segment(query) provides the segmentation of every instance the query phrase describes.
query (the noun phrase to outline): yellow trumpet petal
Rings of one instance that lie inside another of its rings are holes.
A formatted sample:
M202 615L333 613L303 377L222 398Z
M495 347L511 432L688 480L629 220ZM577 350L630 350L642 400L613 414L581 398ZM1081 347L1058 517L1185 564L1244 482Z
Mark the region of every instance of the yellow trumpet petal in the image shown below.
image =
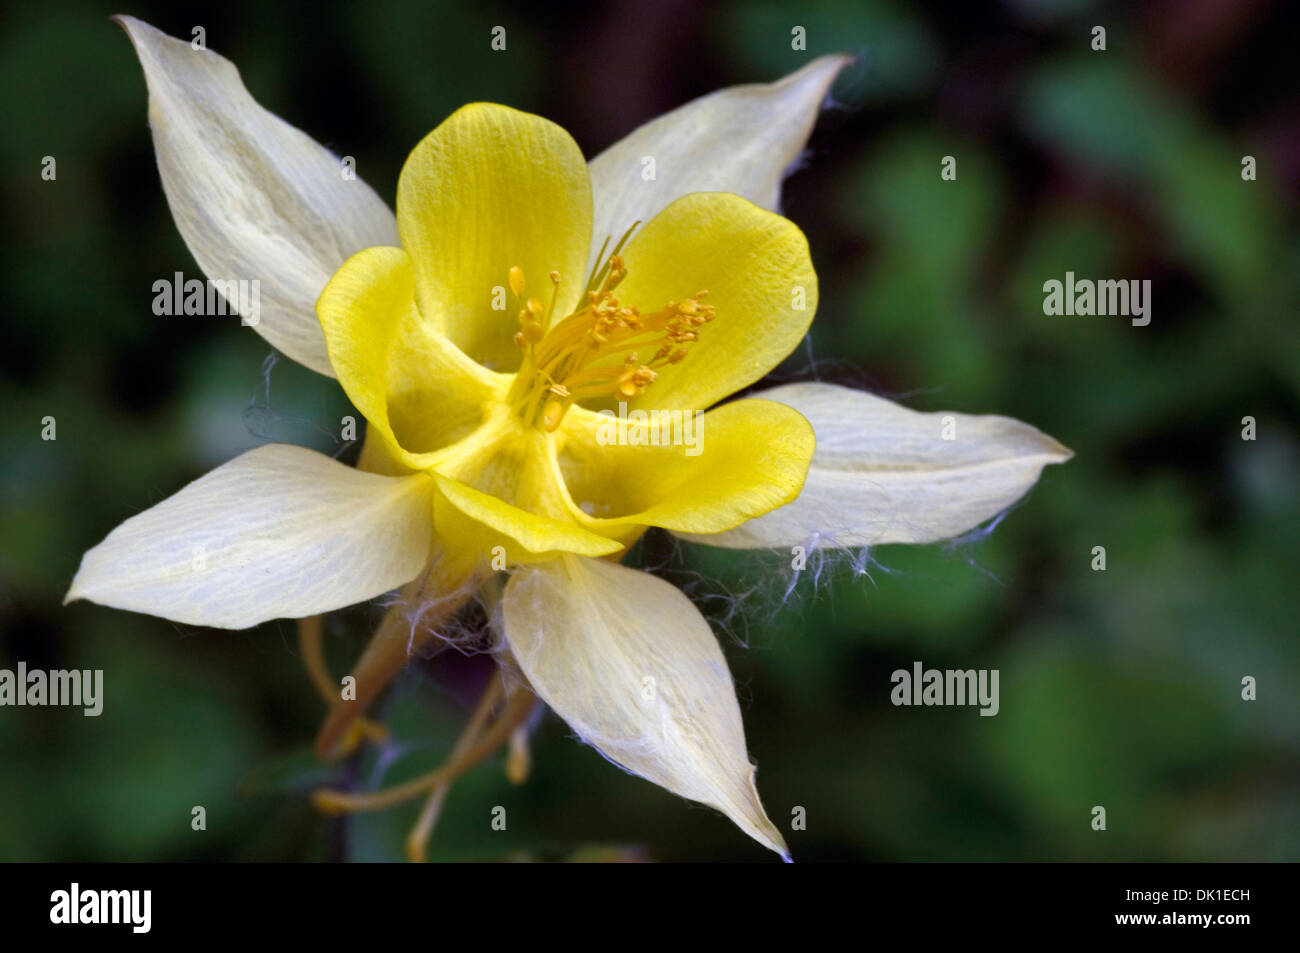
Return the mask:
M439 491L435 504L435 521L439 537L459 550L478 552L483 562L491 562L496 547L500 545L506 566L566 552L592 556L610 555L622 549L621 543L590 531L570 520L558 519L528 511L458 481L434 474Z
M409 469L422 469L432 464L443 450L474 432L486 419L490 399L505 385L498 377L475 363L432 327L415 307L414 273L409 255L400 248L376 247L352 256L327 284L316 305L334 370L347 395L382 439L390 455Z
M552 270L561 275L557 308L564 315L582 292L592 219L591 189L586 164L576 143L561 127L540 117L494 104L477 103L460 108L416 146L402 170L397 192L397 217L402 243L414 261L417 302L424 317L472 358L493 369L514 370L521 357L513 340L520 303L508 294L513 269L518 269L526 286L525 295L550 299Z
M576 408L566 417L563 434L567 438L556 459L580 521L590 529L612 536L626 536L630 531L652 525L689 533L714 533L730 529L796 499L814 453L814 430L803 416L786 405L771 401L746 399L724 405L706 413L648 412L643 422L606 413L599 414Z
M729 193L695 193L676 200L634 235L623 253L627 274L617 289L619 302L646 310L658 307L666 300L680 301L705 290L716 317L701 327L684 360L658 369L654 382L641 395L628 400L630 407L684 409L702 409L753 383L777 366L802 340L817 308L817 281L803 233L790 221Z

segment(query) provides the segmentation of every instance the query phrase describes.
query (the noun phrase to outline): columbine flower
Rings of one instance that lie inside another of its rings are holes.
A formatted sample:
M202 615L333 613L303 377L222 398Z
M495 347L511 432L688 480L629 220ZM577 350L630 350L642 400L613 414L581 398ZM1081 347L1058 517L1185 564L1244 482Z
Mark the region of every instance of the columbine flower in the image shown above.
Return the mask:
M719 809L759 842L788 857L785 841L760 806L728 666L705 619L676 588L617 559L651 525L706 544L742 549L935 541L964 532L1003 511L1069 451L1031 427L1007 418L917 413L865 393L818 383L788 385L720 405L774 368L803 338L816 308L817 283L802 232L775 212L782 175L802 149L828 87L848 59L827 56L773 85L723 89L645 125L588 164L571 138L555 123L501 106L475 103L456 112L414 148L398 181L396 217L326 149L255 104L227 60L122 17L145 70L159 171L177 225L205 274L261 280L259 332L284 353L339 382L370 425L357 469L301 448L271 444L243 454L119 527L85 556L68 596L194 624L239 629L281 616L300 619L309 668L332 708L317 743L322 754L336 753L381 730L360 716L393 675L475 593L491 608L504 678L493 681L446 767L377 795L318 791L317 804L329 810L361 809L429 795L409 848L418 857L450 780L509 739L511 775L524 774L520 729L539 697L609 759L673 792ZM357 699L340 701L319 654L319 614L402 589L356 668ZM600 435L608 408L703 413L699 454L642 439L612 445Z

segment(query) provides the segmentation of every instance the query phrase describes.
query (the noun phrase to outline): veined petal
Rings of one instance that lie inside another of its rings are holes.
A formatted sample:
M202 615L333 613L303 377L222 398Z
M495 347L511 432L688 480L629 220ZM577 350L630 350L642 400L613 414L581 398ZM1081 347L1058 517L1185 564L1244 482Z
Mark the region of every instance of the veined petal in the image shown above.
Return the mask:
M413 264L404 249L376 246L352 256L329 281L316 305L331 361L345 392L383 440L391 456L411 469L422 469L438 458L437 452L470 434L485 422L490 401L507 383L472 361L437 331L415 306Z
M763 400L739 400L706 412L648 411L644 422L610 414L572 408L563 423L564 445L556 457L579 520L596 532L619 537L651 525L682 532L711 533L729 529L796 498L814 452L814 430L804 417L785 404Z
M596 256L606 235L618 239L635 221L647 222L676 199L695 191L733 192L770 211L778 211L781 181L804 147L833 80L853 59L845 55L822 56L802 69L772 84L750 84L723 89L695 100L645 124L592 160L590 168L596 213L590 257ZM655 161L655 178L645 178L646 158Z
M398 221L402 244L414 261L417 300L422 314L472 358L498 371L514 370L521 355L513 340L521 304L513 298L503 311L492 308L507 293L510 268L520 267L527 282L525 294L548 306L554 288L548 274L557 270L561 276L556 315L567 315L586 283L585 265L590 237L592 206L588 168L577 145L561 127L540 117L494 104L476 103L460 108L415 147L403 168L398 187Z
M203 273L215 281L259 281L258 310L244 319L281 352L319 373L333 375L313 305L331 275L350 255L369 246L397 244L396 218L381 199L358 177L345 178L340 160L313 139L261 107L246 90L234 65L215 53L168 36L132 16L117 17L135 47L148 86L150 122L161 179L177 227Z
M818 288L805 236L791 221L728 193L695 193L675 200L634 235L623 254L628 274L617 288L619 302L648 311L707 289L707 303L715 308L715 319L699 328L699 340L689 345L684 361L659 368L654 383L640 396L628 401L629 407L688 409L703 409L766 375L800 343L816 311Z
M914 411L874 395L836 385L800 382L762 392L760 396L788 404L808 418L816 433L816 449L806 482L797 500L728 532L685 538L726 548L769 548L818 543L845 547L893 543L927 543L959 535L1002 512L1033 486L1045 465L1067 461L1073 452L1029 425L1003 416Z
M245 628L270 619L307 617L373 598L418 576L429 556L432 537L432 481L422 475L398 478L363 473L306 448L269 444L250 451L208 473L159 504L121 524L85 555L65 601L86 599L112 607L154 615L184 623L234 629Z
M706 621L684 595L668 583L649 574L603 560L566 556L548 563L523 568L512 575L503 598L504 631L511 650L536 693L585 740L618 765L675 793L718 809L758 842L788 858L785 841L763 811L754 782L755 769L748 759L741 714L726 661Z
M495 545L503 545L512 564L564 551L603 556L623 548L620 543L587 530L570 518L558 494L562 492L541 448L546 438L536 429L521 427L503 398L509 379L480 367L434 329L414 304L414 273L407 252L393 248L371 248L351 258L330 281L317 306L341 385L371 425L363 458L366 468L389 474L404 469L426 471L438 484L435 509L437 528L446 545L475 552L486 563Z

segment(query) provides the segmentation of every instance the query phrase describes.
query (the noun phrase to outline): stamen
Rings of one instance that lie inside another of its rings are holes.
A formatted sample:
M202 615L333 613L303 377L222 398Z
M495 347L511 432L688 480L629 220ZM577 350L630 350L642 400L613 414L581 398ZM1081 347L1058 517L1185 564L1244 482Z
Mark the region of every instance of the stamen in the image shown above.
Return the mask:
M579 399L601 397L633 398L642 394L657 378L657 368L678 363L688 355L687 346L699 339L699 328L714 318L714 308L705 302L706 289L680 301L671 301L650 315L620 303L614 293L629 272L620 253L636 225L624 234L602 267L594 271L578 309L552 326L560 279L557 271L550 274L554 289L551 304L540 321L540 302L530 298L520 316L521 329L514 338L526 355L509 396L525 420L553 433L558 428L569 407ZM643 348L653 353L649 361L638 359Z
M537 298L531 297L524 301L524 308L520 312L518 318L521 328L515 335L513 339L516 345L526 352L533 346L542 340L551 323L558 298L558 292L561 280L559 272L553 271L548 274L553 286L550 303L543 314L543 306ZM522 297L525 286L523 271L517 266L513 266L509 273L509 283L516 296Z
M601 263L606 261L605 254L612 236L606 236L596 257L596 262L590 275L585 289L589 291L595 283L598 272L602 266Z
M605 275L605 270L609 267L610 259L606 258L605 252L611 238L607 236L596 259L598 263L588 281L586 289L589 292L596 288ZM638 219L629 228L618 241L611 253L611 258L619 254L633 232L641 223Z
M559 272L552 270L549 275L551 281L553 285L553 290L551 300L543 324L543 328L549 328L553 317L558 297L558 293L561 282L561 276Z
M566 409L563 403L557 400L553 399L544 404L542 419L543 425L548 432L554 432L558 427L564 415Z

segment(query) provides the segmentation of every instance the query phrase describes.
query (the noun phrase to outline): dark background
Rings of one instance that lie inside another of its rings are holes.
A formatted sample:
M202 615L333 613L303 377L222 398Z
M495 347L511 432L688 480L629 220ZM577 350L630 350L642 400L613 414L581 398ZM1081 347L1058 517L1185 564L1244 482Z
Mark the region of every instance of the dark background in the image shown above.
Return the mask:
M331 777L308 754L322 710L300 666L291 622L231 634L61 600L83 553L120 522L239 452L271 439L350 456L333 435L348 403L335 383L269 354L261 338L231 319L153 316L153 281L197 269L170 220L151 151L143 79L127 39L106 17L124 11L182 38L202 24L210 48L235 61L259 102L357 163L357 172L390 202L406 152L456 106L481 98L539 112L563 124L591 156L652 116L721 85L775 79L825 51L858 53L786 194L786 212L809 236L822 294L811 342L780 373L863 385L920 409L1009 414L1034 424L1074 449L994 531L949 546L878 548L856 566L837 559L785 599L786 558L724 554L648 538L644 554L690 588L718 628L736 677L765 804L780 827L802 805L808 830L788 834L796 860L1293 860L1300 856L1300 649L1297 645L1298 471L1300 101L1295 80L1297 21L1285 4L1200 0L1105 5L1084 0L904 4L895 2L523 4L377 2L9 5L1 15L4 333L0 354L0 666L104 668L105 714L86 719L78 709L0 709L0 858L8 860L396 858L416 807L340 824L314 815L305 793ZM768 856L723 819L612 768L549 716L535 735L533 779L514 789L493 761L455 787L433 841L432 859L562 858L763 859ZM451 656L409 669L384 712L398 743L344 769L361 786L404 779L437 764L460 727L484 660ZM890 672L918 660L937 668L999 668L1002 712L890 706ZM1072 269L1079 277L1151 279L1154 320L1043 316L1041 284ZM374 615L362 607L330 618L330 659L340 672L360 649ZM807 27L808 53L790 51L791 26ZM957 181L939 181L942 155L958 157ZM508 52L490 51L489 31L506 25ZM1089 50L1092 25L1107 26L1107 51ZM1242 182L1240 159L1256 156L1259 181ZM508 831L490 830L494 805L508 808ZM207 808L208 830L191 831L192 806ZM1240 699L1244 675L1258 679L1258 701ZM1091 830L1092 806L1106 806L1108 830ZM39 439L44 416L57 418L57 441ZM57 158L57 181L40 179L44 155ZM1244 415L1257 418L1258 440L1241 440ZM1107 547L1107 571L1089 568L1096 545Z

